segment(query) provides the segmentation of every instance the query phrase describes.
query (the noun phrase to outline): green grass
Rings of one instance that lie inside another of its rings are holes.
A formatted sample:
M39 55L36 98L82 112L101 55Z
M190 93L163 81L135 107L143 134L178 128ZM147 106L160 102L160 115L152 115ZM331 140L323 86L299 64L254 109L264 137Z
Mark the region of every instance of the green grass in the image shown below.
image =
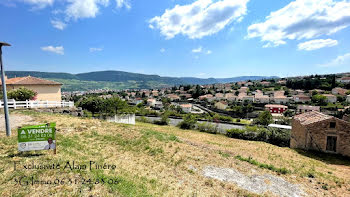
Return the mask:
M235 158L241 161L244 161L256 166L258 166L260 168L266 169L276 172L280 174L287 174L291 172L291 171L285 168L278 168L274 166L275 165L261 163L257 161L250 157L248 158L243 157L239 155L235 156Z

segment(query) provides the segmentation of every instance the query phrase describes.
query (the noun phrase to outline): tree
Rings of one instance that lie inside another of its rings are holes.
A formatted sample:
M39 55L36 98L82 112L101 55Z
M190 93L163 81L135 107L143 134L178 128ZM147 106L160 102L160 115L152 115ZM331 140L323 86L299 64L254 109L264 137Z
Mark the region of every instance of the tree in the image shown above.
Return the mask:
M257 119L256 118L256 123L259 124L267 126L268 125L272 123L273 122L273 118L270 112L269 111L265 111L261 113L260 113Z
M17 101L33 100L37 94L35 91L22 87L21 88L13 90L10 90L7 94L9 99L13 99Z
M312 96L312 102L317 105L319 106L323 106L327 105L327 97L319 94Z
M294 112L290 110L287 110L283 113L285 117L290 117L294 116Z

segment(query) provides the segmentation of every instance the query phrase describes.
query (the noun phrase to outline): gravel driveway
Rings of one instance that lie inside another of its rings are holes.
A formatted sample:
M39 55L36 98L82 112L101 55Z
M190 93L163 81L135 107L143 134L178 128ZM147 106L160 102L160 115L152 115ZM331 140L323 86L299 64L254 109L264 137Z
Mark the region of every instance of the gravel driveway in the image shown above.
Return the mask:
M11 130L17 129L19 127L23 125L32 124L37 124L33 121L32 117L24 115L16 114L10 114L10 122ZM0 117L0 130L1 132L5 132L5 118L4 114L1 114Z

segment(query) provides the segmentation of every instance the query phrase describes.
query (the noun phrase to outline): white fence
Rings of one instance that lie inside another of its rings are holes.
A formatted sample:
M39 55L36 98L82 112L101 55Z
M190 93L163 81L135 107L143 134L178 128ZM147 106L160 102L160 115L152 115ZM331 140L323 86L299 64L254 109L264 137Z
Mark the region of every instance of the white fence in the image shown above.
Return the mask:
M59 108L67 107L71 108L74 107L74 102L70 101L69 102L65 101L60 101L62 102L56 101L16 101L11 100L9 101L8 102L8 107L11 108L15 109L20 108L52 108L61 107ZM3 101L0 101L0 108L4 108L4 104Z
M111 117L107 117L106 120L110 122L114 122L118 123L129 124L135 125L135 114L128 114L126 115L116 115Z

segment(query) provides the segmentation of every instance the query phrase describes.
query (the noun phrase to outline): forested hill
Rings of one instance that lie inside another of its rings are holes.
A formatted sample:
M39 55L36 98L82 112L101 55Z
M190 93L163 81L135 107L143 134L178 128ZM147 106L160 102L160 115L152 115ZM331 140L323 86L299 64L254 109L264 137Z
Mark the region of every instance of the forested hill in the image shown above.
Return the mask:
M244 76L228 78L207 78L207 79L191 77L162 77L158 75L150 75L118 71L102 71L83 73L76 74L47 72L29 71L7 71L6 74L8 78L30 76L49 79L63 83L63 91L70 91L87 90L104 88L109 89L148 88L158 88L184 84L197 84L201 85L205 84L224 83L234 82L248 80L257 80L275 78L279 78L275 76Z

